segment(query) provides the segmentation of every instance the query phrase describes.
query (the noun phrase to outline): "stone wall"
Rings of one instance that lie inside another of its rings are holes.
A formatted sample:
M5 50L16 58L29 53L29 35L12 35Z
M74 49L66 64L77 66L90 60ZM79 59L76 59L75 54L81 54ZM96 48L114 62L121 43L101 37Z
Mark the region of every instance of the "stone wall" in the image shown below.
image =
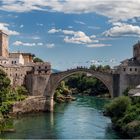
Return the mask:
M134 87L140 84L140 75L133 75L125 74L121 74L120 76L120 80L119 85L120 89L119 93L121 93L118 95L122 95L122 94L126 88L130 87Z
M33 112L38 112L42 111L40 112L50 111L50 101L48 98L47 100L45 96L29 96L28 98L23 101L17 102L13 105L13 108L11 113L12 115L16 115L28 113Z
M46 93L44 93L50 77L50 74L35 74L37 75L33 74L27 74L25 79L26 79L25 81L26 85L25 83L27 90L28 88L28 90L30 94L31 95L35 96L39 95L43 95L42 96Z
M13 65L6 65L3 67L1 67L7 74L11 81L11 85L14 86L20 86L25 84L25 77L27 73L27 72L32 70L32 67L31 66L27 66Z

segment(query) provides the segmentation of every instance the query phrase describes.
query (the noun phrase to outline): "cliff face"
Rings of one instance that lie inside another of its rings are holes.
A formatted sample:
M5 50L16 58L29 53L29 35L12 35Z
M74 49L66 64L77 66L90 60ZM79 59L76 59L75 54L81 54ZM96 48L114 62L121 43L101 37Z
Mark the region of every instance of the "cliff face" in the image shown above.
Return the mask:
M45 99L47 98L43 96L30 96L23 101L17 102L14 104L13 105L13 109L11 114L16 115L28 113L32 112L49 111L50 105L50 101Z

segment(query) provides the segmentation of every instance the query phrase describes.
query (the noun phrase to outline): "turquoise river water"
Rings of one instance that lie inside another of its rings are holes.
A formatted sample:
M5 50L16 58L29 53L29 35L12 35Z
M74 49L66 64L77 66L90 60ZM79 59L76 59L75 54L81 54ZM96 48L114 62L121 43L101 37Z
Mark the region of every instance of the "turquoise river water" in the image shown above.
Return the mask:
M93 97L83 96L78 96L77 100L70 103L64 104L56 105L54 113L43 113L26 115L26 116L14 120L14 127L16 130L16 132L6 133L0 135L0 138L4 138L23 139L115 139L122 138L118 133L113 130L111 126L111 122L110 118L103 116L102 112L103 108L103 107L107 101L108 100Z

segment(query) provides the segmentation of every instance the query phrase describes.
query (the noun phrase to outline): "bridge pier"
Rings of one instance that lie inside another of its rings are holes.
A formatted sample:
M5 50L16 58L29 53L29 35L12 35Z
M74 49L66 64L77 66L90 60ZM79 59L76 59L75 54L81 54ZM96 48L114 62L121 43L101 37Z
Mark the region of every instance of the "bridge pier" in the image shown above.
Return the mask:
M55 111L54 110L54 98L52 97L46 97L46 99L48 103L48 109L47 110L51 112Z
M54 98L52 96L50 99L50 112L53 112L54 110Z

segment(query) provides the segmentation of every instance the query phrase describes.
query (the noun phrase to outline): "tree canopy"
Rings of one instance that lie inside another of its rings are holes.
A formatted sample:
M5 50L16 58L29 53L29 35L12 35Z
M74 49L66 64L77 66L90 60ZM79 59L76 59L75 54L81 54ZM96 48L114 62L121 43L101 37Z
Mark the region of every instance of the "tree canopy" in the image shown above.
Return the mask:
M44 62L41 58L35 57L33 60L34 63L40 62Z

